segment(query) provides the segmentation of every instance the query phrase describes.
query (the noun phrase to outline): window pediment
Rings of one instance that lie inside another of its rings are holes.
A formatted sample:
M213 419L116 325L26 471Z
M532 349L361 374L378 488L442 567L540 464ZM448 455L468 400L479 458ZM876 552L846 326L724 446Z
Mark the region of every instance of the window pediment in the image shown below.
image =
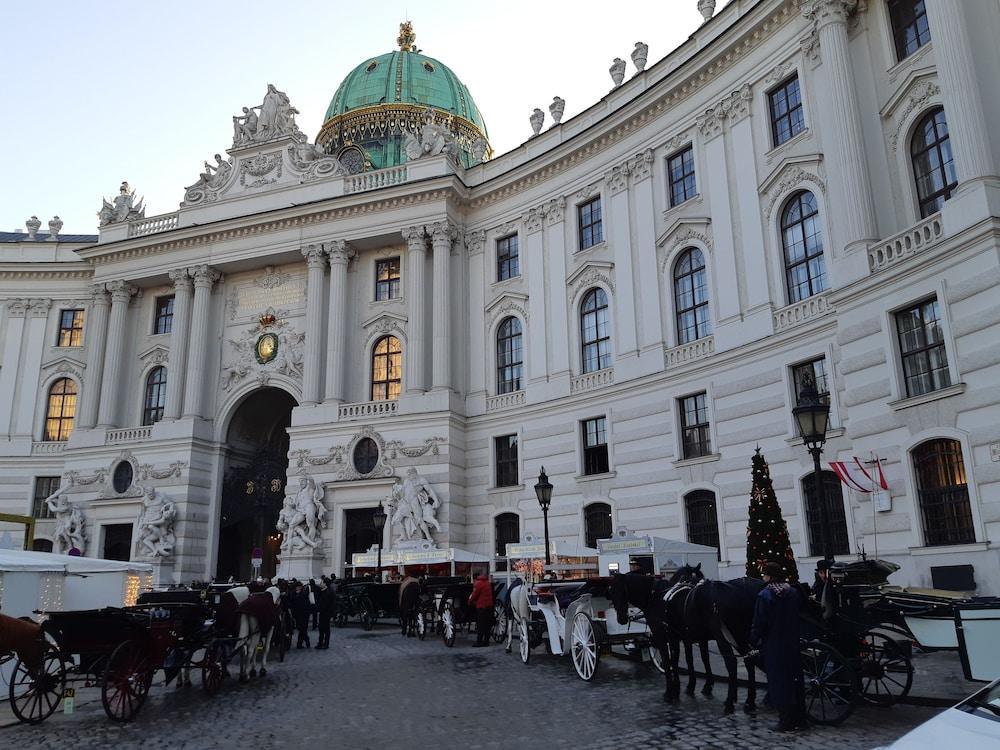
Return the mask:
M169 349L161 345L155 345L138 354L139 359L146 365L154 364L159 365L167 363L169 359Z
M912 71L898 91L886 104L880 112L889 136L889 144L894 152L898 149L900 139L904 137L908 125L914 117L932 104L941 104L941 93L936 74L933 69L924 68L919 70Z
M578 267L567 279L567 287L571 288L570 298L575 299L584 288L599 283L603 283L611 293L615 293L614 274L614 263L599 261L590 261Z
M396 313L387 312L383 312L365 321L361 324L363 328L369 336L376 334L388 334L392 333L405 334L407 321L407 317Z
M529 317L528 310L528 296L524 294L513 292L505 292L486 306L485 309L486 316L491 326L501 316L506 313L517 313L522 319L526 323Z
M57 375L70 375L75 377L78 381L82 381L86 364L69 357L61 357L43 365L41 369L46 377Z
M825 175L822 154L813 154L808 156L792 157L783 160L760 185L758 189L761 196L765 219L770 221L779 202L792 192L799 188L812 190L813 186L825 195L826 191Z

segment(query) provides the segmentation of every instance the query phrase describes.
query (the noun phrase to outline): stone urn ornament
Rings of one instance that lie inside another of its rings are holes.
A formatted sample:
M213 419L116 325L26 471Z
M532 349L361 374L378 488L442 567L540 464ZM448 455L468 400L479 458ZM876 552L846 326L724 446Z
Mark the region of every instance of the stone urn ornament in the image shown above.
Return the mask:
M36 236L38 231L41 226L41 221L33 214L25 223L27 231L27 240L36 240Z
M648 45L642 42L636 42L635 47L631 54L631 58L638 72L642 72L645 68L648 58Z
M625 75L626 63L620 58L616 57L613 62L612 66L608 69L616 88L622 84Z
M553 120L553 124L556 125L560 124L565 108L565 100L558 96L555 96L552 102L549 106L549 110Z
M533 136L537 136L541 131L544 121L544 113L540 108L535 108L529 119L533 132Z
M49 241L56 241L63 226L63 222L57 214L48 222L49 234Z
M705 22L709 21L714 15L716 6L716 0L698 0L697 6L699 11L702 15Z

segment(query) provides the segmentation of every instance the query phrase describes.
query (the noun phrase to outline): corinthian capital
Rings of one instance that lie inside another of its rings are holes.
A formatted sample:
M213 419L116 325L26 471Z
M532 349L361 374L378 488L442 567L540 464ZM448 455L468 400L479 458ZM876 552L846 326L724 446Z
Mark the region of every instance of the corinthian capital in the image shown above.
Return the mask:
M426 250L426 237L423 226L413 226L404 228L401 232L403 238L407 243L409 250Z
M433 224L428 227L429 233L435 247L442 245L449 246L457 235L456 227L447 221L441 221Z
M335 240L326 243L326 248L331 266L338 264L346 265L355 255L355 251L346 241L340 240Z
M221 278L221 274L213 268L207 265L200 265L188 269L189 274L193 278L195 287L210 289Z
M136 287L123 280L117 280L106 283L107 289L111 295L112 303L128 302L138 291Z
M816 22L818 28L831 23L839 23L846 24L853 13L859 9L859 0L806 0L800 7L802 15Z
M107 288L104 283L91 285L90 290L91 297L93 304L101 304L105 305L109 304L109 297Z
M192 282L191 277L187 268L180 268L176 269L173 269L168 272L168 276L174 284L175 289L190 289Z
M310 268L319 267L324 267L326 260L326 251L323 245L318 243L307 245L301 248L301 253L306 260L307 264Z
M469 255L475 255L483 252L485 245L485 240L486 234L484 230L475 230L466 234L465 239L465 244L468 250Z

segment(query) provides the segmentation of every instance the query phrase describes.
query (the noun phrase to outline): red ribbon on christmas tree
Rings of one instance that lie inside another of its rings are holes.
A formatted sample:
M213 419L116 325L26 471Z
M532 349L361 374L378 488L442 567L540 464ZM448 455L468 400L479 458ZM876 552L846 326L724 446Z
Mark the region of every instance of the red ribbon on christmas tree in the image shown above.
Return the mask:
M758 446L752 459L752 485L748 517L746 573L748 577L761 578L763 566L769 561L781 565L786 580L793 583L798 581L798 571L790 543L787 526L782 516L769 473L769 468Z

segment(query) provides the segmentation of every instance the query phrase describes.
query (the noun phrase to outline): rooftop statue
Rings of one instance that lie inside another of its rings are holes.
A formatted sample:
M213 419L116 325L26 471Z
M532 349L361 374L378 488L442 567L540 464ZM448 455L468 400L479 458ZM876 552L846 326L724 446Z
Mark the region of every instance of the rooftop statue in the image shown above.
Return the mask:
M135 191L131 189L127 181L123 181L120 187L119 195L111 202L104 200L102 207L98 214L100 226L145 218L145 209L141 198L136 199Z
M177 514L176 504L162 493L147 485L143 490L143 508L139 521L137 553L142 556L153 558L164 558L170 556L176 543L176 538L173 527Z
M206 161L204 163L204 171L200 173L198 181L185 189L185 195L184 202L189 203L195 203L205 197L207 193L219 191L226 183L233 169L232 160L223 160L220 154L215 154L214 158L217 164L213 165Z
M299 141L305 141L305 136L296 125L294 115L299 114L298 110L291 106L287 94L279 90L272 84L268 84L266 93L261 105L242 108L243 115L233 116L234 134L233 147L263 143L287 136Z
M418 136L409 131L404 131L404 148L408 161L414 161L421 158L438 155L444 153L454 157L458 155L458 149L453 136L447 128L434 122L434 112L429 106L422 115L423 123Z

